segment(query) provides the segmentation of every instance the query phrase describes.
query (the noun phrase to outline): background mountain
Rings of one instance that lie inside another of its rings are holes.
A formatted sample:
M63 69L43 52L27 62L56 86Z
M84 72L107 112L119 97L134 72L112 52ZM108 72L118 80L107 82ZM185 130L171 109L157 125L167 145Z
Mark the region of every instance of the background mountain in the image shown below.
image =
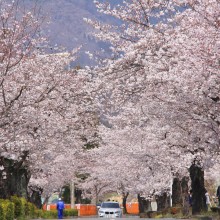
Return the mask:
M81 45L82 47L75 65L82 65L80 66L90 65L94 64L85 53L85 51L89 51L93 52L100 51L104 49L107 56L110 53L108 49L109 45L105 43L96 40L92 37L91 32L94 31L92 27L84 22L83 19L84 17L93 19L97 19L103 22L117 23L118 21L111 17L98 13L96 8L92 0L26 0L26 4L35 1L41 8L44 15L51 20L49 24L44 26L42 32L48 37L52 48L56 45L66 47L69 51ZM110 4L117 4L123 0L110 0Z

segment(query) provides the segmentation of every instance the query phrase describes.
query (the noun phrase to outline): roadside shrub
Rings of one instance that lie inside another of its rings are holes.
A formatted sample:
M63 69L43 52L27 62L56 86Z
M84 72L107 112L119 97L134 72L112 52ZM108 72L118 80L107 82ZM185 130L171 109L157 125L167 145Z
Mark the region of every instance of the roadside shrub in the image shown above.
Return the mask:
M78 210L76 209L65 209L64 212L64 217L67 217L78 216Z
M4 200L0 199L0 220L4 220L5 219L4 214L4 205L3 207Z
M13 220L14 218L14 204L8 200L0 200L0 220Z
M21 216L28 216L28 210L29 212L28 207L27 203L28 203L26 199L22 197L18 198L21 200L22 207L22 211Z
M35 217L35 212L36 208L35 205L29 202L27 202L26 205L26 215L32 218Z
M35 205L29 202L24 198L18 198L21 200L22 206L22 211L21 216L30 217L34 217L35 215L35 209L36 209Z
M14 220L14 210L15 212L14 204L12 202L8 201L6 209L5 218L7 220Z
M22 202L20 198L16 196L12 196L11 199L11 200L14 204L15 211L14 212L15 218L24 217L25 213L24 212L24 208Z
M4 215L3 208L0 200L0 220L4 220Z
M45 211L41 209L37 209L33 203L27 202L25 198L20 198L16 196L12 196L10 200L6 200L0 199L0 220L12 220L16 219L18 220L38 218L47 219L57 219L57 210L55 210ZM64 217L69 217L78 216L78 210L76 209L65 209L63 215L64 213Z
M38 218L47 219L56 219L58 214L57 211L58 210L52 210L48 211L44 210L37 210L38 216L37 216ZM64 217L69 217L78 216L78 210L76 209L68 209L63 211L65 212L63 213Z
M44 211L46 210L37 209L35 213L35 217L37 218L48 219L52 219L57 218L56 211L57 210L51 211Z
M47 219L56 219L57 217L57 210L51 210L49 211L43 211L41 214L43 215L39 217L42 217L40 218Z
M35 209L34 213L34 217L37 218L42 218L43 214L43 210L39 209Z

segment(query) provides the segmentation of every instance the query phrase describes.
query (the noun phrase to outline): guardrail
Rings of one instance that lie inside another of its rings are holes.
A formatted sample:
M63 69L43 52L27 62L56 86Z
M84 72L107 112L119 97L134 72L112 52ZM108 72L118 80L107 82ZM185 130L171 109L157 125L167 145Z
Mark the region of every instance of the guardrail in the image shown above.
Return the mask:
M126 205L127 213L130 214L139 214L139 203L127 203Z
M97 209L96 205L86 204L76 204L74 208L78 210L78 216L86 216L97 215ZM43 206L43 210L48 210L46 211L52 210L56 210L56 204L44 204ZM71 205L69 204L65 204L65 209L71 209Z
M74 208L78 210L78 216L88 216L97 215L97 209L96 205L88 204L76 204ZM139 204L137 203L127 203L126 205L128 215L129 214L139 214ZM44 210L56 210L56 204L44 204L43 209ZM71 205L69 204L65 204L65 209L71 209Z

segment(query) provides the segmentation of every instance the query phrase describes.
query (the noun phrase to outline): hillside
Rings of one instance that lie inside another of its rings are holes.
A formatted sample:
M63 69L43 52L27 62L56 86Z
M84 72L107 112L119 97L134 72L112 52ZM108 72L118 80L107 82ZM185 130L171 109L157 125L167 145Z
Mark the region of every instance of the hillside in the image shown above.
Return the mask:
M91 33L93 30L93 28L84 22L83 19L84 17L88 18L97 19L104 22L118 22L114 19L98 13L94 4L92 0L35 0L40 8L41 7L43 13L50 21L49 25L43 27L43 34L49 37L50 44L53 46L56 45L61 45L65 47L70 50L81 45L83 46L79 55L80 56L76 63L78 65L88 65L93 64L87 55L85 55L85 51L92 51L90 52L98 51L102 48L108 51L108 46L102 42L98 42L92 37ZM114 0L109 1L114 4L121 2ZM25 0L27 4L34 1L32 0Z

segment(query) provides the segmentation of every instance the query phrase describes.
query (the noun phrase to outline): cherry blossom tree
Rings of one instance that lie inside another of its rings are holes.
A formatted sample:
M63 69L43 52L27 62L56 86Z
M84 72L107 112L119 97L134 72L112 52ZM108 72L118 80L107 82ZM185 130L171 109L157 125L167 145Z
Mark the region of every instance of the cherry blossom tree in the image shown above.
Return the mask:
M155 1L131 0L111 8L110 4L95 2L100 12L114 16L122 21L119 27L88 20L99 32L94 33L97 38L111 43L114 59L104 60L102 67L77 71L68 71L68 65L76 53L60 53L48 55L37 50L36 45L42 44L42 39L37 36L38 20L29 12L16 16L19 8L16 3L1 9L1 18L2 22L0 44L2 51L0 55L1 74L0 111L1 122L0 127L1 136L0 147L1 157L20 161L23 157L32 174L30 184L44 188L46 194L59 187L66 181L76 178L76 172L83 172L91 174L87 181L82 186L98 199L101 193L114 190L124 193L132 193L147 198L165 193L170 194L171 180L176 177L182 178L189 175L189 167L192 181L193 192L197 190L195 183L199 177L194 173L197 169L203 176L203 169L209 169L219 161L219 102L219 59L219 25L220 3L216 0L187 0ZM202 194L204 190L203 179L199 184L200 194L194 192L193 197L198 206L193 206L193 214L203 210ZM4 166L0 164L1 175L5 172Z
M98 136L94 134L97 121L96 116L92 108L93 103L91 98L87 91L86 83L89 79L85 74L69 69L70 62L75 59L78 49L71 52L57 52L52 54L48 54L37 49L44 43L38 35L38 31L40 27L40 21L34 14L21 8L18 1L13 2L12 5L7 5L5 1L1 1L1 26L0 30L1 53L1 72L0 111L1 123L0 127L1 139L0 143L1 167L0 173L6 185L9 177L9 173L5 173L5 158L16 162L23 163L23 167L28 169L31 179L30 184L32 188L36 187L44 189L45 194L54 190L61 186L67 181L74 177L74 173L80 165L80 160L77 159L82 151L86 144L95 142ZM20 192L12 192L20 195ZM9 192L6 196L10 196Z
M209 158L217 159L215 154L219 155L219 59L219 1L144 1L138 0L127 2L123 5L111 8L109 4L96 2L100 11L118 18L125 22L119 27L115 27L88 20L86 20L101 31L95 35L100 39L111 42L113 46L113 52L123 56L117 60L105 60L106 66L97 71L97 86L100 92L95 91L100 104L101 114L105 115L112 127L117 129L116 136L121 129L126 128L126 133L136 126L143 130L147 128L143 136L147 143L146 150L162 156L168 164L170 159L173 167L188 168L193 164L205 170L204 162ZM199 212L205 205L197 200L201 204L193 208L193 213ZM130 147L128 140L124 144L117 144L121 147L126 145L126 151ZM132 133L132 137L136 143L135 133ZM148 137L152 137L152 142L148 142ZM169 169L175 174L176 170ZM182 169L184 175L186 169Z
M7 87L10 83L11 78L13 77L10 71L19 66L22 61L26 59L33 49L37 43L41 43L42 39L38 38L38 40L32 39L36 35L39 28L39 22L34 18L32 13L28 12L21 12L21 7L20 9L17 2L13 2L9 6L6 1L1 1L0 4L1 15L0 42L1 53L0 57L0 66L1 96L0 101L1 105L1 123L0 127L1 131L1 166L4 161L5 155L7 152L5 144L9 142L11 137L7 136L10 132L5 133L8 128L11 130L13 122L11 111L15 105L16 101L20 98L24 90L23 85L17 86L14 90L12 89L14 85L12 81L11 87ZM22 160L26 160L27 154L24 149L23 151L25 156L19 155L21 156L19 164L22 164ZM10 156L14 160L14 154ZM3 179L7 179L5 175L3 175ZM2 165L3 174L4 174L4 168Z

